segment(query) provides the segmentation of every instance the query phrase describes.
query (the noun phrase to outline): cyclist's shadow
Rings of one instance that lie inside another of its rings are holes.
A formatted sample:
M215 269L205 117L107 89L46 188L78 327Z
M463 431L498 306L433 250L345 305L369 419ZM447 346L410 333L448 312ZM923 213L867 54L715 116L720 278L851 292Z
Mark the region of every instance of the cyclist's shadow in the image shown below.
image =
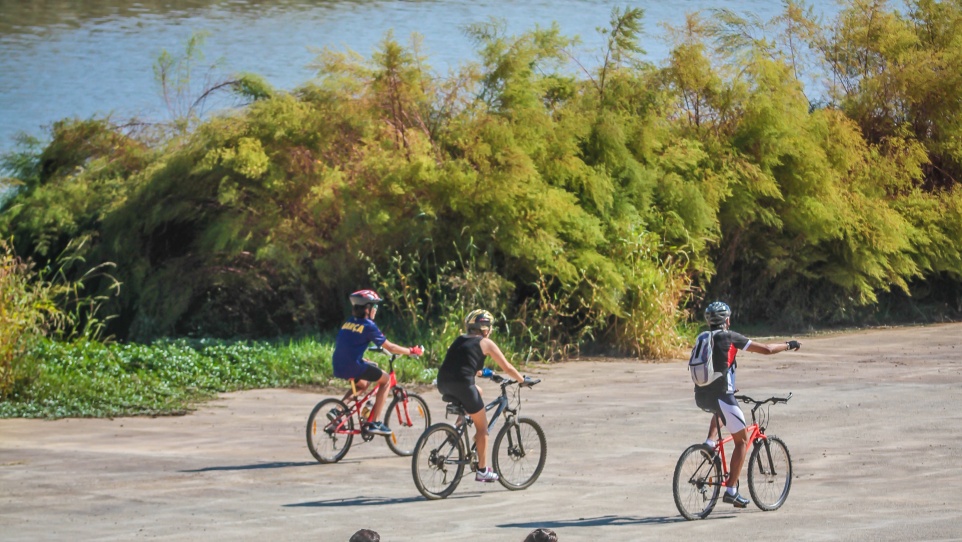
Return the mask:
M526 529L541 528L558 529L572 527L587 527L660 524L668 524L688 521L679 516L669 517L631 517L612 515L598 516L598 517L541 521L517 523L498 524L498 528L522 528Z
M425 501L425 499L419 495L417 496L398 498L377 497L359 496L354 498L340 499L333 499L290 504L282 505L285 507L342 507L365 506L374 506L409 503L414 502ZM479 497L482 494L480 492L473 494L469 493L449 496L448 500Z
M188 473L195 473L215 471L231 471L250 470L269 469L312 466L319 464L315 461L306 461L304 462L268 462L244 465L215 466L192 469L183 469L177 472Z

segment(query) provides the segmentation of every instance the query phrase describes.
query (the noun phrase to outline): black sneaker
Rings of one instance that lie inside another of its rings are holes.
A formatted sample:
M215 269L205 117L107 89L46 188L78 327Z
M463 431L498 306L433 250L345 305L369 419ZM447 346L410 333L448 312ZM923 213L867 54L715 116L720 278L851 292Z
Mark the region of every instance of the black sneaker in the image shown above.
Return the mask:
M370 434L387 436L392 434L392 430L381 422L377 421L377 422L368 423L365 427L366 432Z
M333 422L334 421L339 417L340 413L339 409L337 408L332 408L327 414L327 416L328 420Z
M723 497L723 502L730 504L732 504L737 508L746 508L751 501L737 493L733 494L730 494L726 491Z

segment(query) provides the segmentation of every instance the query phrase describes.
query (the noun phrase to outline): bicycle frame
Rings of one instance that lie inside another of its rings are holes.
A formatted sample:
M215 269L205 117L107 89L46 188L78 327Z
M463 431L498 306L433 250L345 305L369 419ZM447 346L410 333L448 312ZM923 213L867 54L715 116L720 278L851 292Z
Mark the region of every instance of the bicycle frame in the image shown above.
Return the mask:
M363 397L358 397L355 379L350 379L351 391L351 397L344 400L349 409L350 414L333 430L340 434L362 435L362 437L374 437L365 433L360 426L362 422L372 422L373 412L369 413L366 420L362 416L362 407L380 390L380 385L375 384ZM389 381L387 385L395 397L406 397L406 391L397 385L397 381L393 364L398 355L392 353L389 362ZM402 419L410 425L411 419L406 403L398 403L398 419ZM353 429L347 429L343 427L346 423L348 418L355 416L360 423ZM370 351L384 353L384 349L371 347Z
M748 441L754 446L764 444L771 474L776 474L770 448L766 445L768 438L765 434L765 428L759 425L756 414L757 410L764 405L770 403L786 402L794 395L790 393L786 398L772 397L763 401L758 401L743 395L735 397L745 403L755 403L751 410L752 424L745 428L749 433ZM720 458L723 476L726 481L729 474L729 464L726 456L725 445L733 441L734 437L730 435L716 443L715 452ZM717 413L712 421L716 424L717 434L721 436L720 417ZM724 485L724 480L720 480L717 484Z
M507 386L511 384L510 382L501 383L501 395L484 406L485 412L496 411L488 421L488 426L489 434L495 425L501 414L507 412L505 423L510 423L513 418L517 416L520 409L520 397L516 408L510 408L510 402L507 395ZM472 466L472 471L476 462L476 442L473 442L467 428L471 419L468 413L464 411L463 407L459 407L457 413L461 421L454 425L460 439L463 439L466 450L470 450L471 454L469 458L464 461L452 461L451 464L463 463ZM513 438L509 433L509 440ZM449 410L448 413L454 413Z

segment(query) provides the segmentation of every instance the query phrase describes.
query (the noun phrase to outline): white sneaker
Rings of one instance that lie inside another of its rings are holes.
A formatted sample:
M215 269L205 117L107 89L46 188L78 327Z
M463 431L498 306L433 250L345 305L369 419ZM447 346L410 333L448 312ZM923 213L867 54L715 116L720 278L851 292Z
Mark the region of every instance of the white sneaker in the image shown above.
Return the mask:
M499 475L493 471L490 467L484 470L480 470L476 471L476 475L475 480L478 482L493 482L498 481Z

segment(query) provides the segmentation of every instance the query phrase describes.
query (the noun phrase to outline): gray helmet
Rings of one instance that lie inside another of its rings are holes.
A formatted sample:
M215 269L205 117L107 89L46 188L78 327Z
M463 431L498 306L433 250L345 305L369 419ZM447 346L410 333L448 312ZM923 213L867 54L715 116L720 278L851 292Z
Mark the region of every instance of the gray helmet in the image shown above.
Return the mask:
M724 325L726 321L731 315L731 309L726 303L719 301L715 301L708 305L705 311L705 317L710 326L715 327Z

